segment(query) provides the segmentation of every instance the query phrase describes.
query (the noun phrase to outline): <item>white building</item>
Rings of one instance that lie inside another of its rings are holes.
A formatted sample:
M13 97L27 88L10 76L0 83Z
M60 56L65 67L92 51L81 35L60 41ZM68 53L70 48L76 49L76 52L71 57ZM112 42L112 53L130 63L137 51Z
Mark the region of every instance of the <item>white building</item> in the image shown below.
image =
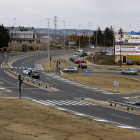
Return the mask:
M43 43L44 43L48 42L49 39L49 43L51 40L52 42L52 38L48 36L44 36L40 38L40 42Z

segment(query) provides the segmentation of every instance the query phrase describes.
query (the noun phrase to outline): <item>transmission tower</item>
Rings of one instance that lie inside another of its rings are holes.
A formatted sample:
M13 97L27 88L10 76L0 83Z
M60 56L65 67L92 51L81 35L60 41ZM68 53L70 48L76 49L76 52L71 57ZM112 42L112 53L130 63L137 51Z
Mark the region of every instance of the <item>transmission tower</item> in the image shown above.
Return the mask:
M55 37L56 40L57 28L57 16L55 16L54 19L54 25L55 31L54 29L55 33L54 31Z

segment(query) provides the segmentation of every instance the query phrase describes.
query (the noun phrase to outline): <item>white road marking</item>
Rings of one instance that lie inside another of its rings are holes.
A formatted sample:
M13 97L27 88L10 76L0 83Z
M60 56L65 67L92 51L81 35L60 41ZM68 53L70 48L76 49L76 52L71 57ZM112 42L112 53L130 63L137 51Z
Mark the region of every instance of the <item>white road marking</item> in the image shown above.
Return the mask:
M110 114L110 115L121 118L132 120L132 119L120 116L114 114Z
M75 91L82 92L84 91L77 90Z
M32 92L36 94L39 94L37 92L31 91Z

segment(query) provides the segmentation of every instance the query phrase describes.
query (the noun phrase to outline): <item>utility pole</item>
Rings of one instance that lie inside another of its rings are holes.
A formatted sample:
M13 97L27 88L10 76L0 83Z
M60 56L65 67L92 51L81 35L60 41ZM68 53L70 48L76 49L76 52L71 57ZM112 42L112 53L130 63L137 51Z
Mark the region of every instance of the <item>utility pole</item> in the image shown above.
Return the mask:
M64 56L65 54L65 21L63 21L64 23Z
M90 45L90 22L89 24L89 47Z
M14 34L13 38L14 36L14 40L15 42L15 36L16 38L15 31L15 22L16 18L14 18ZM14 47L14 52L15 50L15 45ZM14 44L16 42L12 43Z
M96 27L96 48L97 46L97 25Z
M80 28L81 24L79 24L79 50L80 48Z
M49 25L50 21L49 23L49 18L47 18L48 22L48 46L47 44L48 48L47 46L48 54L48 62L49 60Z

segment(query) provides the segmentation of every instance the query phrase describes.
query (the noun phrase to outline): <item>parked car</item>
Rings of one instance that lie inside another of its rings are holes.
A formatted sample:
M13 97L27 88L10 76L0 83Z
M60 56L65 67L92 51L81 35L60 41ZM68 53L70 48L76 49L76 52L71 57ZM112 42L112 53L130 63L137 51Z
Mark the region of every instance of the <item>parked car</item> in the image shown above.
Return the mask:
M77 68L75 67L67 67L69 68L65 68L64 67L63 72L77 72Z
M133 61L131 60L127 60L127 65L133 65Z
M103 54L103 52L102 51L99 51L95 52L95 54Z
M86 56L93 55L93 53L91 52L85 52L84 55Z
M90 49L93 49L95 47L93 46L89 46Z
M81 54L80 57L85 57L86 56L85 53L83 54Z
M81 68L87 68L87 64L85 63L79 63L78 66L79 69L81 64Z
M139 60L135 63L138 65L140 65L140 60Z
M73 57L71 61L73 61L73 62L77 59L79 59L79 57Z
M74 62L77 64L82 63L86 63L86 61L84 60L80 60L82 61L78 60Z
M130 75L134 74L132 75L137 75L137 70L133 68L127 68L129 69L122 70L122 74L132 74Z
M40 79L40 75L38 71L34 70L30 70L29 75L28 73L29 77Z
M82 54L83 52L83 50L77 50L75 54Z
M74 55L70 57L71 62L73 57L74 58L78 57L78 55Z

